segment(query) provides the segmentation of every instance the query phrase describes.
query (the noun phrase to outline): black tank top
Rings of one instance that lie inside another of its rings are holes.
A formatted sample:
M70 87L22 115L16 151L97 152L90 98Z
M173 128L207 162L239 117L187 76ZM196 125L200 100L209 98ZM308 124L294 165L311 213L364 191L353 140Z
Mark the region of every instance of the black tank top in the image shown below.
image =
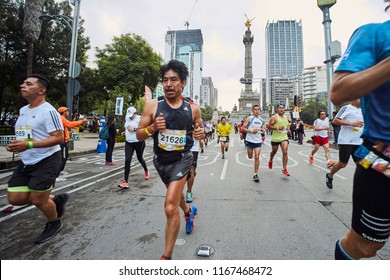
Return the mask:
M183 150L177 151L167 151L159 147L159 141L160 133L158 132L153 135L154 145L154 151L158 158L160 162L165 162L163 163L178 161L181 157L183 153L190 151L193 145L194 141L192 135L194 129L193 125L191 105L187 100L184 100L179 108L174 109L165 101L164 97L159 97L157 109L155 117L159 116L161 112L166 122L166 128L174 130L186 130L186 140L185 145Z

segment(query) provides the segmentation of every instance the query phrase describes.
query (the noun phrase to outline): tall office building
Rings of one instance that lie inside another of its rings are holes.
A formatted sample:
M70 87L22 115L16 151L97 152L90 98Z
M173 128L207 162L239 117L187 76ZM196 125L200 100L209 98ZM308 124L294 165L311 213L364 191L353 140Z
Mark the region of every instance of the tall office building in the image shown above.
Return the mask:
M192 30L178 30L174 31L172 30L167 32L165 38L165 54L164 58L165 62L175 59L184 62L188 68L189 74L186 86L183 91L183 96L189 97L197 103L200 104L205 102L201 100L202 71L203 67L203 37L200 29L194 29Z
M308 67L304 69L303 80L303 93L302 100L304 101L313 98L317 98L318 94L320 93L327 92L326 66L314 66L312 67Z
M301 21L297 22L296 20L279 20L276 22L267 22L266 29L266 58L267 92L268 102L274 103L288 97L293 98L292 93L296 87L297 79L302 79L304 65L303 52L302 23ZM277 84L271 84L275 81L283 86L279 89ZM292 84L288 86L290 80Z

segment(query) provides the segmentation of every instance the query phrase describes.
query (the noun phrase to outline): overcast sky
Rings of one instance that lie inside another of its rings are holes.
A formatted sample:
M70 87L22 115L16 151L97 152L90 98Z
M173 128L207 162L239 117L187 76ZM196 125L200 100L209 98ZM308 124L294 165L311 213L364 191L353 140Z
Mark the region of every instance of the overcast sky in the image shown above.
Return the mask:
M202 29L204 43L203 66L203 76L211 76L215 86L219 91L219 106L229 111L237 104L240 93L244 86L239 83L239 79L244 76L244 59L245 49L242 40L246 29L244 12L250 19L256 17L252 22L251 30L254 37L254 42L252 46L253 64L253 78L265 78L265 29L267 21L288 20L302 20L303 30L304 56L304 67L322 65L325 59L324 30L322 23L323 16L321 11L317 6L317 0L164 0L81 0L80 13L84 20L85 34L91 41L90 62L94 61L94 51L96 47L102 48L112 42L112 38L127 33L134 33L143 37L154 49L158 53L164 54L164 45L165 35L168 30L183 30L185 21L190 22L189 29ZM363 24L371 22L380 22L390 19L384 12L385 4L383 0L340 0L330 9L332 36L332 40L340 40L344 52L350 36L357 27ZM254 84L253 89L259 87Z

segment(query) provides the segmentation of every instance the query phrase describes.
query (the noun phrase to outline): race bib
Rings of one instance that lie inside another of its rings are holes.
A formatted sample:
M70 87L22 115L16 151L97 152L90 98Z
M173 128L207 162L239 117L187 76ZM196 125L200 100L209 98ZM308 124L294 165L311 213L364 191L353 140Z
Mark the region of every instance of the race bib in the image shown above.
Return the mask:
M162 149L168 151L177 151L184 150L184 148L186 144L186 130L179 130L165 129L167 130L160 131L158 137L158 146Z
M221 136L220 139L220 141L225 142L227 141L227 137Z
M24 141L25 140L32 139L32 129L29 127L18 127L20 128L16 128L15 132L16 140L20 140Z

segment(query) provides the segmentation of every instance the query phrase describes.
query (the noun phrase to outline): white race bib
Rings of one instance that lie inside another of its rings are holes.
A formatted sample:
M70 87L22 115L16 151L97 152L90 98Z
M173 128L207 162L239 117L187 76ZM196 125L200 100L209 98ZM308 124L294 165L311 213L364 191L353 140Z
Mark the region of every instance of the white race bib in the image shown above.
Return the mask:
M184 150L184 148L186 144L186 130L179 130L165 129L167 130L160 131L158 137L158 144L161 149L168 151L173 151Z
M227 137L221 136L220 139L220 141L225 142L227 141Z
M32 129L29 127L17 127L15 131L16 140L21 140L23 141L28 139L32 139Z

